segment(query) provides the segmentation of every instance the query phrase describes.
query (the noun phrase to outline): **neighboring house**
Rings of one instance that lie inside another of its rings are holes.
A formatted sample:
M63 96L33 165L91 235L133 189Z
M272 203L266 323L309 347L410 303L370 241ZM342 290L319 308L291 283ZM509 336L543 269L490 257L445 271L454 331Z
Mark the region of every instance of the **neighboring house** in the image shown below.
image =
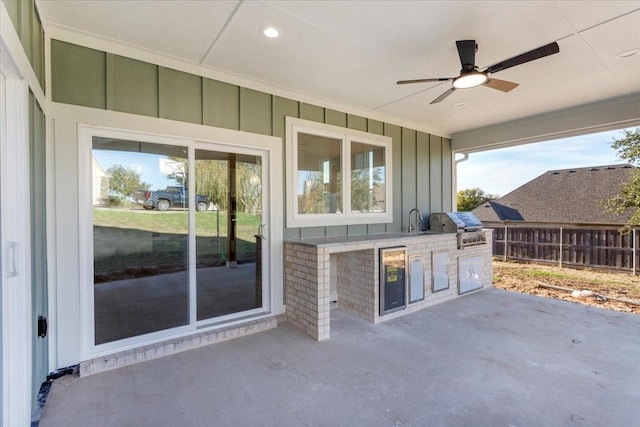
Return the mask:
M606 210L603 205L604 201L618 194L623 183L627 182L636 168L629 164L600 166L548 171L502 197L483 204L472 211L485 225L490 226L509 224L517 225L540 226L596 225L621 226L626 222L630 214L617 215Z
M103 206L108 205L109 189L109 175L100 164L95 157L92 156L92 201L94 206Z

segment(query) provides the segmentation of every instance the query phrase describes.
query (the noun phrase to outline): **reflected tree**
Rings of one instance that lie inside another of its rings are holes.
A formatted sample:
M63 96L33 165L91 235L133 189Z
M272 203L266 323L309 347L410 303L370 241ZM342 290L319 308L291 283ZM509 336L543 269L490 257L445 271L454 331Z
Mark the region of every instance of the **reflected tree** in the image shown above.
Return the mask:
M261 166L261 165L250 163L238 163L236 167L237 178L236 185L238 209L243 212L254 214L260 209L262 201Z
M227 210L228 174L228 168L227 161L223 160L196 160L196 193L208 196L211 200L223 210ZM238 162L236 166L236 190L237 210L246 213L256 213L260 208L262 202L261 165L252 163Z
M218 205L221 209L226 210L227 206L228 171L227 162L224 160L196 160L196 175L195 179L196 185L196 194L207 195L214 204Z
M124 198L129 197L137 190L143 189L148 191L150 184L141 181L141 175L130 168L126 168L121 165L114 165L107 170L109 177L109 186L110 192Z
M351 210L355 212L376 212L384 209L383 202L376 198L381 189L380 183L382 178L382 174L378 167L371 169L360 169L352 171L351 182Z

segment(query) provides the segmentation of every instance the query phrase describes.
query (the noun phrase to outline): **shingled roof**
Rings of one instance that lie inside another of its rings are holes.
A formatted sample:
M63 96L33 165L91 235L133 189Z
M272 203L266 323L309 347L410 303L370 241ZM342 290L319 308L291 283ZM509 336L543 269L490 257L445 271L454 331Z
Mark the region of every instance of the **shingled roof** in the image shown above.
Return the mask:
M506 195L500 198L482 205L472 211L482 222L517 221L537 223L609 224L624 224L630 215L616 215L605 210L601 202L618 194L622 184L630 180L632 172L637 168L629 164L613 165L548 171Z

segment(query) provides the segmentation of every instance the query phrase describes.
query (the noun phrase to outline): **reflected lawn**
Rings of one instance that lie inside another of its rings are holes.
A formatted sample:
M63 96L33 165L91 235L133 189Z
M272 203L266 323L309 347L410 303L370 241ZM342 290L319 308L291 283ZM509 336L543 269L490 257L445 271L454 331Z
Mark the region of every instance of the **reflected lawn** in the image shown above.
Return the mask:
M188 229L188 212L184 210L173 210L161 212L157 211L149 211L142 209L123 209L93 208L93 224L96 226L135 229L160 233L179 234L186 234ZM196 232L197 236L209 237L216 236L219 217L219 231L221 237L227 235L227 211L206 211L204 212L196 212ZM252 240L261 223L261 214L237 213L237 220L236 237L246 240Z
M188 241L187 236L188 212L183 210L161 212L130 209L114 209L94 208L94 280L96 284L117 280L150 276L187 270ZM209 267L226 263L227 239L227 219L225 210L218 215L215 211L196 212L196 241L197 267ZM238 262L255 262L255 235L261 222L261 216L239 213L236 234L236 249ZM218 217L220 222L218 235Z

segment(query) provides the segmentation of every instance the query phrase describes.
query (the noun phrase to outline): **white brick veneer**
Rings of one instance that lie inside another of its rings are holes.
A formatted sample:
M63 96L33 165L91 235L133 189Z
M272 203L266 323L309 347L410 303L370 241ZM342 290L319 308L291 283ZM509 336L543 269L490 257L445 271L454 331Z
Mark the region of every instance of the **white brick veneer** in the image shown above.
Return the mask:
M346 309L371 322L375 321L373 310L377 294L372 284L376 283L374 262L375 262L374 250L366 250L333 254L332 257L336 257L338 302L339 306Z
M391 319L458 297L458 257L481 256L483 265L482 288L492 287L492 268L491 264L492 230L485 230L487 244L457 249L457 239L455 234L422 234L409 236L400 234L372 236L354 236L306 239L284 242L285 263L286 313L288 323L318 340L330 338L330 290L331 276L335 275L337 282L338 306L374 323ZM424 299L407 305L406 309L394 312L383 316L379 316L379 248L406 246L408 256L424 255ZM432 252L448 252L449 289L432 292ZM330 272L331 256L338 272Z
M136 348L84 361L79 364L79 376L86 376L118 368L136 363L161 357L242 336L248 335L276 327L278 322L275 316L251 320L238 324L226 326L213 330L201 332L194 334Z

